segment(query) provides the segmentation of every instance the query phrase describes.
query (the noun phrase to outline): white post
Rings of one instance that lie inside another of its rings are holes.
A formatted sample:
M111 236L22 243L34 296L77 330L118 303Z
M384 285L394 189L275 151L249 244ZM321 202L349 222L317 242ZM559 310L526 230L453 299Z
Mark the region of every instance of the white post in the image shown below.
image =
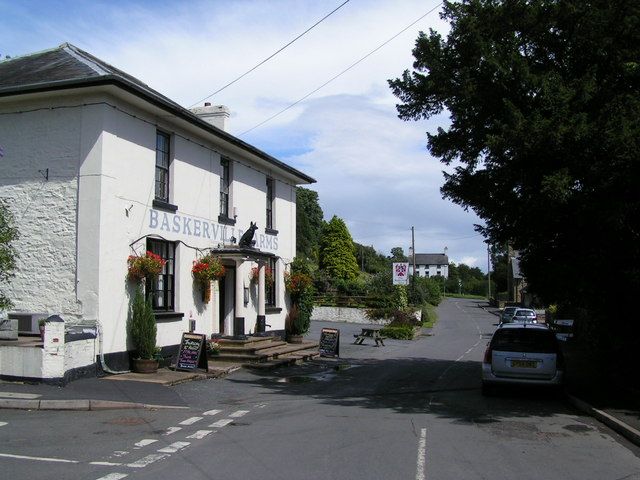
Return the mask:
M258 307L257 326L258 324L257 332L264 332L266 329L266 316L265 312L266 296L265 291L266 287L265 278L266 266L264 262L260 261L259 263L258 280Z

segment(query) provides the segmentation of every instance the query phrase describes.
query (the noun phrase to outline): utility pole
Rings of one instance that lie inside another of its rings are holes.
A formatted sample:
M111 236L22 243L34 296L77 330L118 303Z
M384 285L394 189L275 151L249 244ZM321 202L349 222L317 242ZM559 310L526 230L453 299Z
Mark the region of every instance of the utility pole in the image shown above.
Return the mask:
M490 256L490 246L488 242L487 243L487 255L488 275L488 299L490 302L491 298L491 276L490 271L491 273Z
M414 232L414 226L411 227L412 237L412 258L413 272L414 277L416 273L415 253L415 249Z

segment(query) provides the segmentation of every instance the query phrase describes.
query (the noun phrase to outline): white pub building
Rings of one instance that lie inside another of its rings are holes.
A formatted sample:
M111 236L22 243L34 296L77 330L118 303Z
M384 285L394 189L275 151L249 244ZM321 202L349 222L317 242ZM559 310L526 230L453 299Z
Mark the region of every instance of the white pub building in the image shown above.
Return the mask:
M296 185L314 183L314 179L224 131L229 112L225 107L207 105L188 111L136 79L70 44L53 49L0 62L0 198L12 213L20 236L14 243L18 255L16 275L2 289L15 304L3 324L18 325L18 337L38 332L38 319L48 318L43 342L30 348L13 338L0 340L0 378L26 378L58 383L97 372L126 370L129 366L127 323L134 287L127 279L127 257L153 251L167 261L161 273L150 287L157 324L157 343L165 355L176 351L183 331L234 336L282 333L288 308L283 276L296 252ZM227 274L214 284L210 300L206 301L192 276L192 263L209 251L221 258ZM244 247L239 241L252 222L257 225L252 242Z

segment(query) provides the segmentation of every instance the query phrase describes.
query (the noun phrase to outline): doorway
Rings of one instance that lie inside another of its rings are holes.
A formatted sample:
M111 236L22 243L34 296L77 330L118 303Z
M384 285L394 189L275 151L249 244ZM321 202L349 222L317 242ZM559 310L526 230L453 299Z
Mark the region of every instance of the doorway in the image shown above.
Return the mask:
M221 335L231 335L234 315L235 295L235 275L236 271L235 267L230 267L225 265L225 275L219 279L219 321L218 330Z

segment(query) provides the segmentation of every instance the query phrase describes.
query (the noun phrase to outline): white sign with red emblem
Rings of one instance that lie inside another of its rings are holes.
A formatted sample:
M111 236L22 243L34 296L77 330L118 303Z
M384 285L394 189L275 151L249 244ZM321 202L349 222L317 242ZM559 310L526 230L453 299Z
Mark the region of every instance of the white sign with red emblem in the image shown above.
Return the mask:
M393 285L407 285L409 282L409 263L393 263Z

